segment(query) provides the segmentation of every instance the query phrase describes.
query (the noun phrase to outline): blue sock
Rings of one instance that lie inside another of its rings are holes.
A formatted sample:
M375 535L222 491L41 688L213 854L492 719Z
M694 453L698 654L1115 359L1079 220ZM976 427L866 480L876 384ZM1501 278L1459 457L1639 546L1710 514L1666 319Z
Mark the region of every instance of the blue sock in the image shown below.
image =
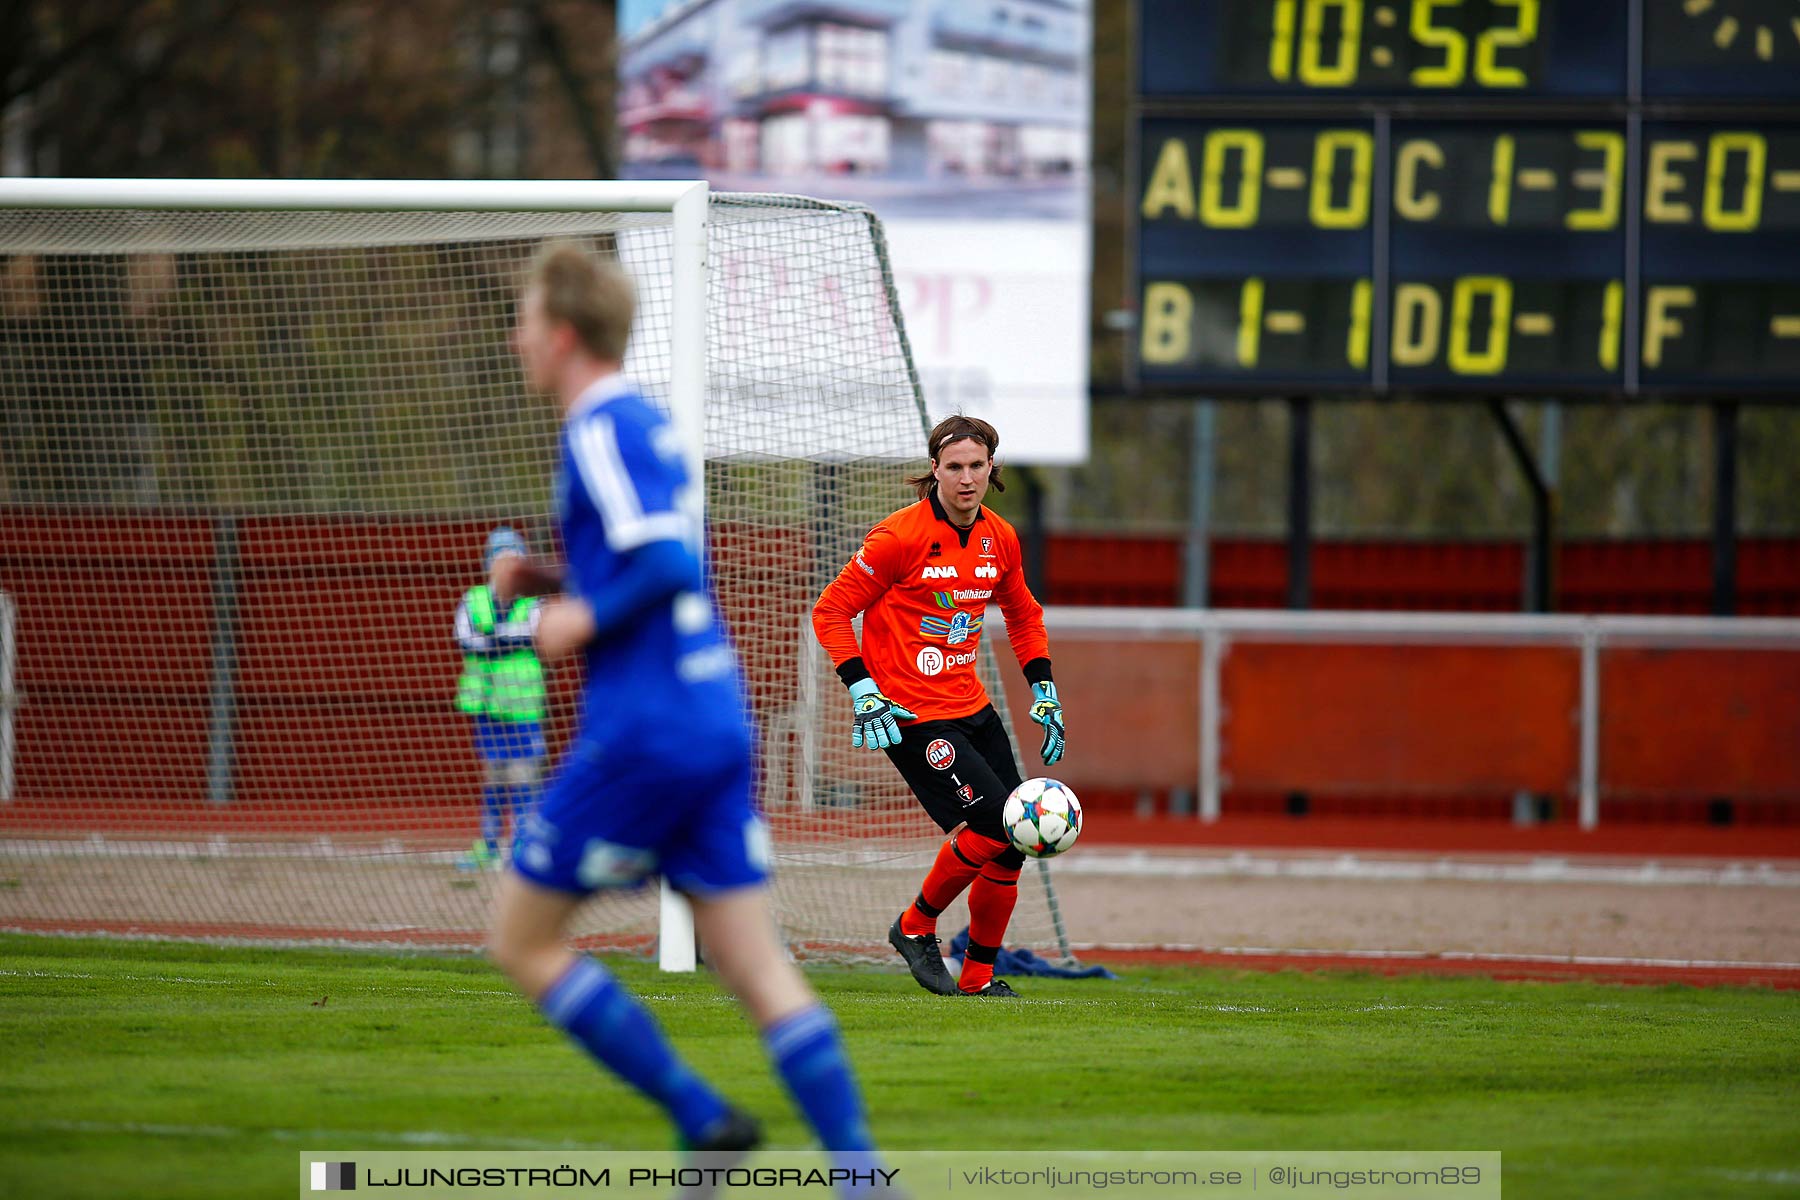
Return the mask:
M597 962L582 955L552 986L539 1003L546 1017L584 1047L592 1057L663 1107L689 1142L700 1141L708 1128L728 1111L727 1103L678 1057L647 1010Z
M481 837L490 849L496 849L503 825L508 789L505 785L490 784L483 788L482 797Z
M814 1006L779 1021L762 1032L766 1047L787 1088L825 1148L840 1165L870 1166L873 1144L866 1122L862 1101L833 1018L823 1006Z

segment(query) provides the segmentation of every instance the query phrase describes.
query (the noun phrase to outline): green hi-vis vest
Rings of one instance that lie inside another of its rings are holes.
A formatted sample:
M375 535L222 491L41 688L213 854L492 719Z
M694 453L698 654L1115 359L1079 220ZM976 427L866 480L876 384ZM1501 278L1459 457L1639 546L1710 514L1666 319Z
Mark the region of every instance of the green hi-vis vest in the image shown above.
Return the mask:
M534 651L527 646L496 655L466 654L457 692L457 706L465 713L518 722L542 720L545 712L545 689L542 667ZM493 636L496 628L496 614L492 594L485 584L470 589L464 597L474 631L484 636ZM515 601L507 620L520 622L528 617L532 601L523 596Z

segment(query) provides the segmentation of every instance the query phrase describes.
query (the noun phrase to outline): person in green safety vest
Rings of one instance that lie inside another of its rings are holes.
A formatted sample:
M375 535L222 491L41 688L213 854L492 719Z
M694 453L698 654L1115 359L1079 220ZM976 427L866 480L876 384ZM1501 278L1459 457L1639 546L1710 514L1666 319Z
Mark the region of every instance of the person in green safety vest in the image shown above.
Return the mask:
M509 815L522 816L534 802L546 753L542 727L546 702L544 672L532 644L538 601L529 597L499 598L486 582L466 590L455 611L455 635L464 660L456 696L457 707L471 718L475 748L484 768L480 836L458 865L466 869L498 869ZM500 525L491 532L485 548L484 569L491 574L494 563L504 555L528 556L528 545L510 526Z

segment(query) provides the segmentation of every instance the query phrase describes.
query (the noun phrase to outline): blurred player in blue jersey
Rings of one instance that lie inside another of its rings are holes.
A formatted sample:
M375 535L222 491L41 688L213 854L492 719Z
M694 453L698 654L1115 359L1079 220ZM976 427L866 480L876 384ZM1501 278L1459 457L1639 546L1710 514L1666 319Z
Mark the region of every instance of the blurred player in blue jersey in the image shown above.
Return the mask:
M506 831L509 811L516 821L532 807L546 752L542 729L546 698L543 672L533 648L529 616L536 600L501 596L485 582L465 591L454 614L455 636L465 662L458 684L457 705L470 717L476 751L484 769L480 836L458 866L467 869L496 869L501 863L501 839ZM528 554L527 544L510 526L500 525L490 533L483 559L489 573L502 556Z
M690 479L675 428L620 372L636 301L626 274L571 245L547 249L535 264L521 298L514 342L531 388L555 398L565 413L556 496L567 567L508 555L495 561L491 583L505 596L562 593L540 604L533 619L538 654L547 663L578 652L586 657L586 690L580 725L551 783L515 841L512 865L499 887L489 948L496 962L551 1020L598 1060L666 1110L687 1147L703 1151L742 1151L759 1143L759 1127L679 1059L648 1012L599 963L565 946L565 927L584 898L598 889L633 886L660 873L689 898L708 961L760 1029L775 1069L824 1146L841 1165L873 1162L862 1101L831 1016L784 954L766 898L770 842L752 798L752 744L735 652L721 628L705 575L698 481Z

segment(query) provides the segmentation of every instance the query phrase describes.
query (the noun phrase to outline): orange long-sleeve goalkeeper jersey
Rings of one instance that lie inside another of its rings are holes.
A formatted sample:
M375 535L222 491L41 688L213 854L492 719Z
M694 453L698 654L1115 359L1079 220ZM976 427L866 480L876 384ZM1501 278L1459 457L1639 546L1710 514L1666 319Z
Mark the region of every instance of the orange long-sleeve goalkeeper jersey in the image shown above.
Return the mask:
M861 675L854 664L858 658L886 695L924 720L947 720L975 714L990 702L974 665L988 600L1000 603L1015 656L1033 682L1051 678L1042 608L1025 584L1019 538L1010 524L984 507L966 531L950 522L935 493L874 525L860 549L821 595L811 614L816 635L847 683ZM851 621L859 612L864 615L860 651Z

